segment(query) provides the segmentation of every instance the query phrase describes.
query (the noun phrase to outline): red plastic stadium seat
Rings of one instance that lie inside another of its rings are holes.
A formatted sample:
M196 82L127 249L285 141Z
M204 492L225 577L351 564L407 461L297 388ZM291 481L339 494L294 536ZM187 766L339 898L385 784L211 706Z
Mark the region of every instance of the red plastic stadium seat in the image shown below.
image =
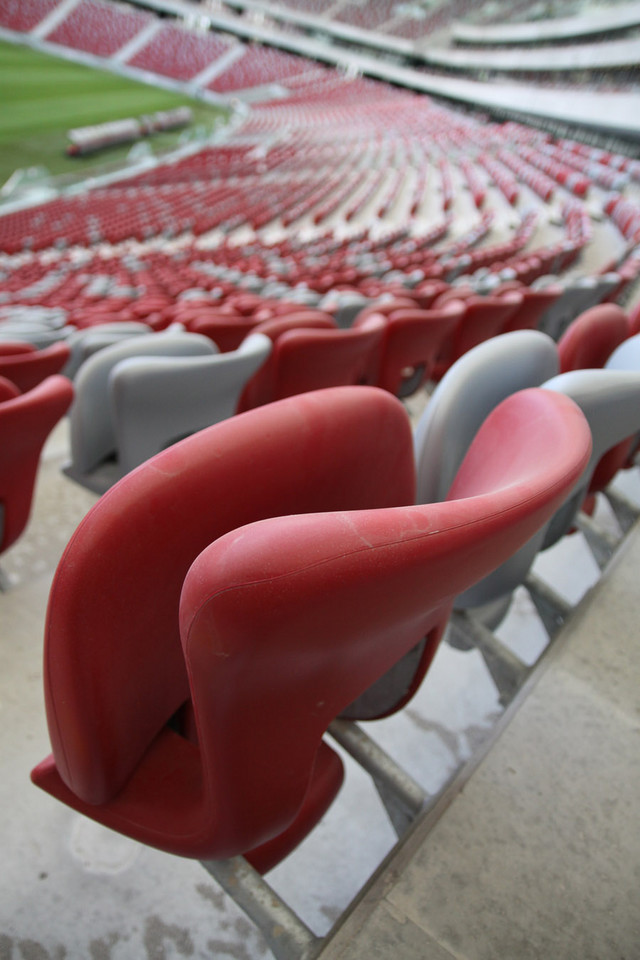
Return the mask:
M559 299L563 292L562 286L556 284L539 290L524 286L513 287L522 297L522 304L506 323L502 330L503 333L524 329L537 329L539 321L547 309ZM506 292L505 285L498 288L497 294Z
M282 335L290 330L305 329L337 329L336 321L329 315L316 310L304 310L298 312L286 313L264 321L254 328L254 332L263 333L274 342Z
M572 370L603 367L617 346L629 336L629 322L623 309L615 304L600 304L583 312L568 326L558 342L558 349L560 361L560 372L564 373Z
M47 614L44 669L47 713L53 753L32 772L35 783L71 807L124 834L163 850L194 858L227 858L271 844L270 863L291 848L331 802L340 779L339 765L321 741L329 723L427 636L420 669L400 702L411 695L428 666L449 617L453 597L503 561L548 519L585 467L591 446L588 427L578 408L563 395L537 389L519 392L500 405L483 425L454 482L448 502L415 506L411 430L403 407L386 392L366 387L320 391L269 405L204 430L158 455L119 482L91 509L74 534L56 571Z
M36 348L33 344L21 341L4 341L0 340L0 360L5 357L19 355L36 352Z
M354 322L362 323L364 320L373 315L380 315L388 318L393 313L402 309L415 309L418 305L414 299L406 295L404 296L394 296L388 299L379 299L359 310Z
M247 385L238 407L239 412L296 394L333 386L366 384L373 385L377 380L386 321L380 316L369 317L360 327L348 329L296 329L288 331L278 337L268 360Z
M73 397L73 388L70 381L60 376L52 376L28 392L21 393L11 381L0 378L0 552L3 552L15 542L25 528L29 518L35 482L42 448L52 429L69 408Z
M464 304L464 312L459 320L450 341L445 341L445 349L439 358L433 373L434 379L440 379L454 362L473 347L501 333L506 324L519 308L523 298L518 291L510 291L500 296L480 296L472 294L459 301Z
M229 352L237 349L246 336L258 325L258 321L250 316L217 314L213 312L202 311L201 315L196 316L186 322L186 327L189 332L196 333L206 336L215 343L220 352Z
M595 467L589 486L589 497L594 505L593 497L597 492L605 491L619 470L636 468L635 460L640 441L640 436L637 432L633 437L628 438L607 451ZM630 337L625 339L607 360L606 369L632 371L640 371L640 340L634 327L640 317L640 308L637 307L632 313L629 320L629 324L631 331Z
M416 307L394 309L388 313L377 385L399 397L407 397L413 394L431 377L439 353L445 341L452 336L465 311L464 303L455 300L438 309L422 310ZM354 329L361 323L360 318L356 318Z
M0 375L12 381L23 392L29 391L45 379L61 371L69 359L70 355L70 348L65 342L57 342L48 347L41 350L23 352L10 355L4 355L0 353Z

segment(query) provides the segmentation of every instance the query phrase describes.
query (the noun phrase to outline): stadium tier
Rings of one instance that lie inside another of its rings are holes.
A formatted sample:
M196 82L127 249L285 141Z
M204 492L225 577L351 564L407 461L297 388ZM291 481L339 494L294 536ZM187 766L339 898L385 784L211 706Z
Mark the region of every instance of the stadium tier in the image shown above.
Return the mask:
M640 395L640 161L632 118L621 140L617 124L532 126L520 110L479 109L473 90L505 90L502 81L461 78L416 56L424 42L489 57L496 2L214 2L0 1L0 27L16 77L20 54L65 55L61 94L46 101L82 154L106 139L133 139L202 116L155 156L151 137L111 164L109 153L63 160L88 166L53 177L38 172L48 134L43 122L28 131L28 97L39 62L31 58L18 104L28 167L11 175L0 196L0 672L3 895L0 899L1 960L160 960L231 956L249 960L445 960L605 960L635 956L638 942L637 724ZM93 82L96 64L127 82L119 103L139 89L170 100L95 122L85 114L112 97ZM541 4L512 0L499 6L515 30L499 47L518 47L518 30ZM424 78L474 84L455 102L419 87ZM634 93L634 72L594 80L599 95ZM632 41L634 4L616 4L620 32ZM72 124L61 115L83 83L93 81Z
M387 0L387 2L381 2L370 4L345 3L341 4L336 18L341 22L369 30L376 30L393 17L395 6L394 0Z
M44 18L58 7L59 0L35 0L29 3L25 3L20 0L4 0L0 7L0 26L18 32L28 32L37 26Z
M272 83L284 83L290 78L302 75L307 72L308 64L304 59L284 52L264 47L247 48L243 55L207 85L208 89L221 93L228 93L239 90L246 90Z
M153 18L151 14L129 7L120 6L100 0L81 0L59 24L46 34L47 41L93 54L99 57L111 57L136 36Z
M156 74L169 76L177 80L190 80L212 63L228 49L229 42L221 37L196 35L170 24L162 24L150 41L139 50L127 61L130 66L137 67Z

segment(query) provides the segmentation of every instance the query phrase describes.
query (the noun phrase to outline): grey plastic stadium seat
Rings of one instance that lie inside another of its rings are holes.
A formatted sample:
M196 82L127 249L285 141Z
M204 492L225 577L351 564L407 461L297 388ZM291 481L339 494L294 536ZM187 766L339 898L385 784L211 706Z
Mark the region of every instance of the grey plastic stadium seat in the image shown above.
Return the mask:
M605 369L618 370L640 370L640 333L623 341L613 352L605 364Z
M541 386L564 393L573 399L585 414L593 435L593 451L589 464L567 500L550 521L504 564L455 599L452 627L446 639L457 648L479 647L505 701L510 698L529 671L489 632L500 623L509 608L514 590L522 584L528 588L550 636L571 609L555 593L530 575L531 567L539 551L555 543L571 529L578 514L595 467L603 453L640 428L640 373L597 369L576 371L540 380ZM508 338L524 337L527 333L551 346L551 352L539 346L539 362L531 349L529 377L539 375L545 362L556 369L558 361L555 346L546 335L533 331L522 331L504 335L476 348L456 363L433 394L415 434L419 502L445 499L454 476L481 422L506 391L519 389L520 363L526 368L527 349L508 360ZM502 365L497 364L491 354L497 343L504 351Z
M372 303L371 299L356 291L346 290L335 290L326 294L319 304L319 308L335 316L336 324L341 328L349 328L358 314L365 308Z
M504 334L486 341L470 350L451 366L434 391L414 432L414 448L417 476L416 503L441 502L445 500L460 466L472 442L485 419L502 400L519 390L538 386L558 372L557 348L549 336L538 331L526 330ZM422 652L420 645L411 652L342 715L348 718L380 715L398 699L398 691L407 688L421 658ZM469 649L473 643L462 643L463 648Z
M571 322L580 314L586 310L600 303L610 291L614 285L610 274L601 276L589 276L578 278L565 285L564 293L554 302L540 319L539 324L539 329L547 333L555 340L559 339Z
M579 481L574 487L570 496L547 524L509 560L490 575L456 599L454 608L471 610L502 599L508 599L516 587L524 583L538 551L552 546L573 527L588 488L593 471L605 452L640 429L640 372L590 369L573 371L554 377L542 384L543 388L563 393L573 399L582 410L591 429L593 446L589 462Z
M109 382L111 410L114 424L119 472L123 475L176 441L235 414L239 397L247 381L264 362L272 349L272 341L264 334L254 333L246 338L237 350L209 356L172 357L146 356L122 360L112 371Z
M0 307L0 323L22 323L26 322L51 329L61 329L67 325L67 313L62 307L47 307L42 305L8 304Z
M66 327L56 328L30 321L20 322L14 321L0 323L0 341L21 341L30 344L38 349L44 349L61 340L65 340L75 328Z
M501 335L484 342L463 355L447 372L434 391L415 430L414 441L417 475L417 501L421 503L444 501L454 477L480 425L497 404L517 390L540 385L558 372L558 356L556 346L549 336L538 331L525 330Z
M63 468L63 472L82 486L101 494L118 478L118 469L114 459L116 451L116 439L109 401L109 380L112 369L121 361L134 356L210 356L217 353L217 347L207 337L189 333L161 333L133 337L100 350L84 363L75 380L75 398L70 411L70 433L71 461Z
M70 379L74 379L83 363L91 356L99 350L117 343L131 336L149 334L151 331L149 326L141 322L125 321L101 324L91 327L75 330L67 337L66 341L71 350L70 358L62 373Z
M571 529L586 495L592 475L601 457L610 449L634 434L640 429L640 370L592 369L575 371L561 375L545 383L543 387L565 393L573 399L583 411L591 429L593 444L592 454L588 467L566 503L552 518L547 527L543 548L552 546Z

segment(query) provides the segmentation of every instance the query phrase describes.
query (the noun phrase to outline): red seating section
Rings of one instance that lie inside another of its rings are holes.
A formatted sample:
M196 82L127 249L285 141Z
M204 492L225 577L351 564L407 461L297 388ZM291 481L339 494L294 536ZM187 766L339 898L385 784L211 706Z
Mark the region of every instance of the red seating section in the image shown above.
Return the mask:
M193 33L167 23L160 28L143 48L138 51L127 61L129 65L178 80L188 81L207 67L229 48L231 42L215 35L201 35Z
M46 35L47 41L87 52L100 57L111 57L129 41L147 24L153 22L152 14L130 7L104 2L104 0L82 0L59 24ZM107 22L109 29L104 29Z
M55 9L60 0L31 0L28 4L21 0L4 0L0 7L0 26L19 32L27 32L33 29L46 16Z
M207 85L208 89L221 93L227 93L235 90L246 89L269 83L282 83L293 77L306 73L308 66L307 61L303 58L267 47L256 47L249 50Z
M31 390L47 378L60 372L70 357L70 349L64 342L57 342L46 348L38 351L27 351L18 353L4 354L0 349L0 377L4 377L16 385L22 393Z
M583 201L604 190L602 211L619 235L621 245L599 272L609 278L600 298L620 302L640 275L640 207L625 184L640 180L640 165L629 158L510 122L500 123L461 113L424 97L362 77L351 77L272 47L239 43L222 34L195 32L149 14L96 0L80 0L48 34L47 40L101 55L113 54L150 23L158 28L128 64L187 82L232 50L236 53L211 81L211 89L227 92L279 84L280 94L255 101L237 136L82 194L66 195L0 216L0 247L8 261L0 276L2 310L40 307L62 311L68 325L84 328L100 322L142 320L156 331L175 321L208 334L222 350L235 349L248 330L281 311L275 304L290 300L319 307L324 295L366 297L376 309L382 299L403 298L406 311L432 310L439 295L460 298L464 285L475 294L441 356L436 376L472 345L497 332L536 327L564 290L593 237L592 209ZM432 11L423 19L391 2L364 5L345 1L333 14L345 25L402 32L403 22L429 30L467 10L466 0ZM28 31L54 8L52 4L15 5L8 0L0 12L0 22ZM323 17L323 6L308 0L306 12ZM534 285L552 274L557 282ZM552 203L553 226L546 224Z

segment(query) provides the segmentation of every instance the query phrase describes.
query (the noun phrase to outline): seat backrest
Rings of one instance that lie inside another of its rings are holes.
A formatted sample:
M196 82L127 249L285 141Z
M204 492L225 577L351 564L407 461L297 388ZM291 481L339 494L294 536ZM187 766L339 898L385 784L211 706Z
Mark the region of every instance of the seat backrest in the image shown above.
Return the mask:
M410 436L396 400L381 391L350 388L310 394L257 410L212 428L164 452L114 487L84 520L67 548L54 582L48 615L45 661L48 718L58 772L67 788L55 788L60 796L103 823L169 851L202 858L227 857L250 849L287 829L302 805L328 723L427 633L441 635L455 593L500 562L545 521L585 466L590 444L588 428L574 403L550 391L523 391L496 409L478 436L453 486L451 502L423 506L392 504L410 492ZM177 706L191 695L198 735L197 746L164 725ZM51 763L34 772L51 789ZM253 513L266 519L238 526ZM330 506L350 501L360 508ZM179 633L176 616L180 586Z
M422 309L430 309L436 305L436 299L450 289L450 285L444 280L430 279L426 279L412 289L412 297Z
M453 284L449 285L438 294L433 304L434 307L440 307L453 300L466 300L471 298L475 298L478 294L474 287L467 283L461 284Z
M407 296L397 296L385 298L379 298L361 308L354 318L353 325L360 325L369 317L375 315L381 315L387 317L399 310L408 309L416 309L418 304L408 293Z
M202 314L189 319L186 325L190 332L206 336L213 341L220 352L226 352L237 349L244 338L257 326L259 321L254 316L232 315L210 311L203 311Z
M341 385L376 384L386 321L381 317L376 315L369 318L356 329L337 330L293 330L281 336L274 347L274 400L312 390Z
M500 296L471 296L465 299L466 310L456 330L454 338L453 355L452 359L456 360L470 349L480 343L503 332L505 325L510 318L516 314L522 303L522 294L518 291L509 291Z
M89 358L81 367L75 381L75 397L70 413L70 439L71 459L74 471L81 474L89 472L106 458L116 454L116 438L109 403L109 377L115 365L126 358L136 356L204 356L216 353L216 347L208 338L196 334L178 333L154 333L133 337L104 348Z
M590 488L590 493L598 492L605 489L619 470L628 467L632 467L640 442L640 431L635 436L624 441L616 447L608 451L599 463L593 473ZM635 328L640 324L640 305L629 314L630 336L616 348L605 364L605 369L620 370L640 370L640 336Z
M130 775L149 742L190 694L178 634L178 602L186 571L200 552L221 535L248 522L282 514L403 505L413 503L415 486L410 425L406 412L398 400L375 388L341 389L312 393L240 415L187 438L140 466L107 491L79 525L63 556L56 575L47 626L47 684L54 748L64 778L83 798L100 803L118 790ZM76 723L86 724L88 753L63 759ZM87 679L90 671L103 678L106 714L99 712ZM137 665L131 674L131 650L138 649ZM92 650L81 641L92 630Z
M151 328L145 323L132 321L128 322L127 321L99 324L93 327L75 330L66 340L71 352L70 357L62 371L65 376L74 379L80 366L90 356L99 350L125 339L130 336L142 335L151 333Z
M281 314L261 322L253 330L265 335L274 343L284 334L292 330L305 329L337 329L334 318L318 310L304 310ZM244 411L261 405L273 397L273 389L275 373L275 358L273 351L246 384L238 404L238 411Z
M8 321L0 321L0 352L4 353L4 344L8 341L20 341L30 344L33 349L40 350L47 348L58 342L66 339L72 328L54 328L49 325L29 320L10 320Z
M116 453L120 476L179 440L235 414L241 393L248 380L266 360L273 347L269 338L259 333L251 333L235 351L204 356L175 357L139 357L122 360L112 369L109 384L109 397L116 439Z
M378 385L400 397L406 397L415 392L431 375L439 352L445 340L451 336L464 312L464 305L459 301L452 301L439 309L423 310L416 308L400 308L387 314L387 326L383 343ZM357 320L353 328L361 325Z
M560 369L562 373L580 369L603 367L615 348L627 338L629 331L628 319L623 309L617 305L608 303L595 306L581 313L568 327L558 342L558 348L560 360Z
M73 397L73 387L68 379L60 376L51 376L28 392L20 394L14 386L12 396L6 381L0 381L0 503L3 507L0 528L0 552L4 552L15 541L25 528L29 518L35 482L42 448L52 429L69 408Z
M254 332L268 336L273 343L283 334L293 329L336 329L337 325L333 317L318 310L301 310L297 312L288 313L263 321L254 328Z
M417 475L417 502L423 503L445 500L458 469L478 429L494 407L510 394L527 387L538 386L558 372L557 348L549 336L537 331L516 331L501 335L477 346L462 357L449 369L432 394L416 427L414 440Z
M384 318L376 315L368 318L360 327L347 329L295 329L284 333L277 338L269 361L248 386L241 400L239 410L245 410L279 399L313 390L342 385L376 384L386 322Z
M46 378L59 373L67 362L70 354L70 350L66 343L60 341L47 346L40 350L26 352L10 355L0 355L0 375L9 379L23 392L29 391L36 386Z
M539 322L539 328L550 335L554 340L558 341L572 322L583 312L591 308L600 302L601 297L597 279L592 276L585 276L565 283L563 293L543 314Z
M563 294L563 288L557 283L540 290L525 286L517 288L523 298L523 302L517 311L507 320L502 332L509 332L513 330L530 329L538 329L541 318L546 312ZM501 287L498 292L503 292Z

